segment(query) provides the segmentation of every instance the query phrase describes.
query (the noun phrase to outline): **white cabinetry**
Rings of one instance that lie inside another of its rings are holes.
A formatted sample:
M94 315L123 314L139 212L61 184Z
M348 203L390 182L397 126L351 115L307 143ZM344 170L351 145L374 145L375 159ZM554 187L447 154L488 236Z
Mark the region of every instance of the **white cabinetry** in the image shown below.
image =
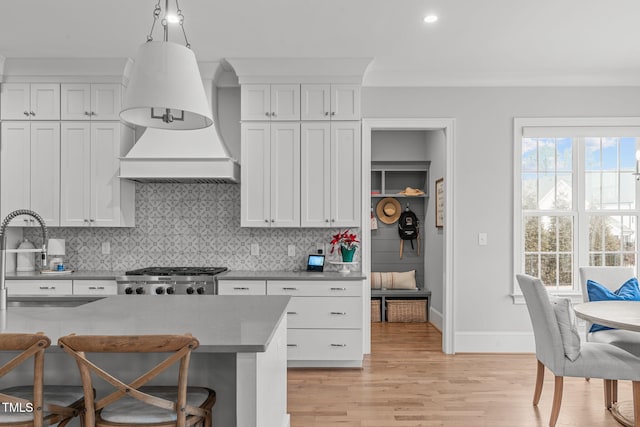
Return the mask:
M360 120L361 116L360 97L360 85L336 84L303 84L301 87L301 120Z
M218 295L266 295L266 280L250 280L242 281L232 280L228 281L220 280L218 283Z
M340 362L350 362L360 367L363 356L363 316L362 281L288 281L268 280L267 285L267 295L288 295L293 296L287 308L288 342L288 359L291 365L304 366L340 366ZM339 362L335 365L330 363Z
M119 115L121 104L121 84L61 84L61 120L119 120Z
M60 120L60 84L36 83L6 83L1 85L0 100L0 118L3 120Z
M46 296L73 295L73 289L72 280L59 280L6 280L7 291L9 296L17 296L21 295L28 296L35 296L39 295Z
M18 209L31 209L39 213L43 218L48 226L57 226L61 223L59 218L60 196L60 124L56 122L37 122L3 122L1 126L0 173L0 214L3 218L12 211ZM12 226L31 226L38 225L32 217L15 218L11 223Z
M105 296L117 294L117 284L115 280L73 280L73 295L81 295L90 296L94 295L98 296L102 295Z
M241 213L241 226L250 227L300 227L300 124L288 122L279 123L245 122L242 126Z
M104 227L133 226L135 204L134 197L134 188L132 182L118 179L119 157L124 155L133 144L133 129L117 122L63 122L61 144L61 213L60 226L97 226Z
M300 84L247 84L241 86L241 120L268 121L285 121L300 120Z
M359 227L361 189L361 143L359 122L303 122L301 126L301 227Z
M229 280L219 279L218 284L218 295L288 295L292 297L287 308L288 348L289 366L328 367L352 367L361 366L363 357L363 282L359 280L308 281L302 280Z

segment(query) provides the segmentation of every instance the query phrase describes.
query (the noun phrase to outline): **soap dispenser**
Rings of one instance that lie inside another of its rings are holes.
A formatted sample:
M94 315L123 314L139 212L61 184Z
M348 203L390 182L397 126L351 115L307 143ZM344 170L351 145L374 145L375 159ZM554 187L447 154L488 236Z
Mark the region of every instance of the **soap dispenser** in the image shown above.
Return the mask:
M20 251L17 255L17 265L16 272L28 272L35 271L35 252L20 253ZM28 249L35 250L35 245L25 238L18 247L19 250L24 249Z

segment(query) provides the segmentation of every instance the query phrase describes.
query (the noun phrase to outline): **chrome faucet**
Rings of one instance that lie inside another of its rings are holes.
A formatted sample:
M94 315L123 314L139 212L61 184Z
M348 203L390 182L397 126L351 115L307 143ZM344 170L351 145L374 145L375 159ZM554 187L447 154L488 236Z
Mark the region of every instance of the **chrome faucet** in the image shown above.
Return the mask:
M27 250L25 251L34 252L41 252L41 267L46 269L47 263L47 240L48 233L46 225L43 218L33 210L21 209L10 213L5 217L0 226L0 307L0 311L5 311L7 307L7 292L5 280L6 262L6 255L7 251L6 244L6 229L11 220L18 216L25 215L33 217L40 225L42 231L43 241L41 249Z

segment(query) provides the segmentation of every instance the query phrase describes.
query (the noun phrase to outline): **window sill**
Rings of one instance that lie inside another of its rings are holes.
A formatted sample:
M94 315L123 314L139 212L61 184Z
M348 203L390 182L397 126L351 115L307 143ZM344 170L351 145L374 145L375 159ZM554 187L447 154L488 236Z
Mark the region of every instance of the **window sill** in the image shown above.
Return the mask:
M581 293L572 292L568 293L550 292L550 294L556 296L567 297L571 299L572 304L578 304L583 303L583 297ZM523 294L511 294L510 296L512 297L514 305L525 305L526 303Z

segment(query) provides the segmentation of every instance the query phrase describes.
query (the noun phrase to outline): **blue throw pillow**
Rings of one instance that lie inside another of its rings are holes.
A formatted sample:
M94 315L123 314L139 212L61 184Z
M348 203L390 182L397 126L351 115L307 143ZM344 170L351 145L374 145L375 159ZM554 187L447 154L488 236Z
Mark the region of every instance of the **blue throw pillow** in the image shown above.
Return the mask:
M591 280L587 280L587 289L590 302L591 301L622 300L640 301L640 290L637 279L635 277L628 280L615 291L612 291L600 284ZM600 325L593 324L589 332L594 332L602 330L614 329Z

